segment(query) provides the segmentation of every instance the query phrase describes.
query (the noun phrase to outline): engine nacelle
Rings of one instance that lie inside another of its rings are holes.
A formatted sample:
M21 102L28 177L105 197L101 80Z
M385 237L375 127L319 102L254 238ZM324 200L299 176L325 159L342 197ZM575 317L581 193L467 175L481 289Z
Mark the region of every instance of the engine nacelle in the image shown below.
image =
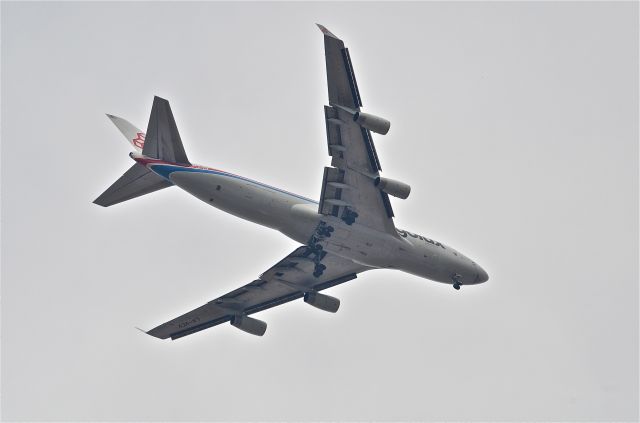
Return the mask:
M379 134L386 135L390 128L390 121L380 117L370 114L362 112L356 112L353 116L353 120L361 126L374 132Z
M263 336L266 331L267 323L263 321L257 319L242 315L238 316L233 316L231 319L231 325L241 330L256 336Z
M399 181L391 179L381 177L377 177L374 182L374 183L379 189L388 194L398 198L405 199L409 196L411 189L409 185Z
M329 312L333 313L337 312L340 305L340 300L336 298L326 295L315 292L309 292L304 294L304 301L309 304L319 309Z

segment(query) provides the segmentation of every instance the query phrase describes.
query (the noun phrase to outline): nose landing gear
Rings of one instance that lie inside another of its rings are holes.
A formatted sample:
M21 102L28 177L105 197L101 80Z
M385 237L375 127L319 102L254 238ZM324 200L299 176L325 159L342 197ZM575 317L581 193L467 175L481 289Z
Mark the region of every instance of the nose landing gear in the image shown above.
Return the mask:
M455 274L451 276L451 278L453 282L453 287L455 290L459 290L462 284L463 284L461 280L461 275L457 274Z

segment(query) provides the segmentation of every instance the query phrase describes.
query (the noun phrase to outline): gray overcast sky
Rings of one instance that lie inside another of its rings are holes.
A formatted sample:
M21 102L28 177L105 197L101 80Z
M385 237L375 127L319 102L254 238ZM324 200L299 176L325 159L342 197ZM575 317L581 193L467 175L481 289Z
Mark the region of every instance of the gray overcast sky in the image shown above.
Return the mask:
M9 420L341 420L345 419L442 420L638 420L638 3L630 3L104 3L2 3L2 418ZM117 114L145 129L154 93L170 100L189 158L317 199L324 166L328 164L322 106L327 102L323 44L317 21L345 40L349 48L366 110L391 119L391 133L375 138L385 176L407 181L414 188L408 201L393 200L397 226L441 240L477 260L492 276L487 284L460 290L394 271L374 271L328 292L343 301L337 315L326 314L298 301L256 315L270 324L264 338L251 337L226 324L174 342L157 340L134 330L135 324L147 329L246 283L294 249L296 245L281 234L225 214L173 188L106 209L90 203L131 165L125 140L103 113Z

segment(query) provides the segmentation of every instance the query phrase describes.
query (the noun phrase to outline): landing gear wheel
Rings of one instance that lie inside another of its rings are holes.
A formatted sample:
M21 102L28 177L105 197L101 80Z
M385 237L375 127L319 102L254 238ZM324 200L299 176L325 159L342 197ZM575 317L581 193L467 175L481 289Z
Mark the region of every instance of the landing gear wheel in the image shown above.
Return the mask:
M458 283L454 283L453 286L455 290L459 290L460 288L460 284Z
M319 263L317 264L316 265L313 274L313 276L317 278L321 276L326 268L327 267L323 264Z

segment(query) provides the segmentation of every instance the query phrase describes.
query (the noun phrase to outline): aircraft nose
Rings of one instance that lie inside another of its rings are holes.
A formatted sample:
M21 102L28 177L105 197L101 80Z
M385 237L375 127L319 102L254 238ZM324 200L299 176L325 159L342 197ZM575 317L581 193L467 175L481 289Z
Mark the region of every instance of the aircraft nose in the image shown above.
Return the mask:
M483 269L479 267L478 266L478 270L476 278L476 283L481 283L486 282L489 278L489 277L486 271Z

